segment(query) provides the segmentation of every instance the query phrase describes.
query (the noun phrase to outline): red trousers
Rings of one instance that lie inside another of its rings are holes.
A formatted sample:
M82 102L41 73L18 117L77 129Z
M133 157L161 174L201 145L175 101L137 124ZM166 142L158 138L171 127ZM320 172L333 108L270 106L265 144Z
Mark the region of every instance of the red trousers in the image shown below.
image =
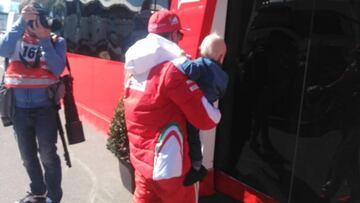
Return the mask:
M133 197L133 203L197 203L198 195L198 183L190 186L183 186L184 177L179 177L168 179L163 180L155 181L151 179L146 179L140 174L135 171L135 191Z

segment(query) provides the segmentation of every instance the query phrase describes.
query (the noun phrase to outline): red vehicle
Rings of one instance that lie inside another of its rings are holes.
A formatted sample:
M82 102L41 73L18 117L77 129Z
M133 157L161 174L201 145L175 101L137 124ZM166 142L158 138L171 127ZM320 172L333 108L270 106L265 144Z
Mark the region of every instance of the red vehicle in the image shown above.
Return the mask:
M52 7L54 15L63 16L65 23L63 34L67 39L69 51L69 57L75 79L75 97L82 115L105 133L123 90L123 66L124 54L129 46L137 40L145 36L147 20L153 11L163 8L169 8L177 11L186 30L184 39L180 43L181 47L194 58L198 56L198 47L203 37L212 32L216 32L225 37L228 47L228 53L223 67L230 77L230 83L225 97L219 101L219 106L222 111L222 120L217 129L202 133L202 142L204 146L204 164L211 172L201 184L200 195L225 194L236 200L250 203L261 202L311 202L334 201L338 199L349 201L354 199L360 188L359 159L358 153L360 144L357 133L360 109L359 87L356 62L360 57L355 49L360 40L360 1L320 0L146 0L142 1L130 0L119 1L113 0L74 0Z

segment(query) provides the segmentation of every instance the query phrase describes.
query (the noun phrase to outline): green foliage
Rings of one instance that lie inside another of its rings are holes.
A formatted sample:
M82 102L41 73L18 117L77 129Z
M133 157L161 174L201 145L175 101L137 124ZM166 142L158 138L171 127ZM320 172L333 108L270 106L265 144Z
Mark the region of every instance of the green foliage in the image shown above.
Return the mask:
M129 158L129 143L127 135L126 125L125 123L124 106L123 99L122 97L115 110L115 114L113 120L111 121L108 133L109 136L107 140L107 149L111 151L119 160L124 161L130 163Z

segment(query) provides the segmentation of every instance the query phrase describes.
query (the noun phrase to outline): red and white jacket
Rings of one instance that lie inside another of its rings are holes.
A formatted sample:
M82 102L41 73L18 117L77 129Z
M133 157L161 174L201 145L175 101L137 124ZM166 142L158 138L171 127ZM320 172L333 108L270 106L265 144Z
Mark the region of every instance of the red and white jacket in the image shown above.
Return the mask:
M160 180L183 176L190 168L189 147L187 141L186 123L188 121L198 128L203 130L214 128L219 121L221 116L220 111L209 103L196 83L188 79L179 66L186 58L178 58L182 50L174 43L156 34L149 34L147 37L137 42L127 51L125 67L127 76L125 80L124 102L126 123L128 132L130 147L130 159L135 169L139 172L146 178L150 178L154 180Z

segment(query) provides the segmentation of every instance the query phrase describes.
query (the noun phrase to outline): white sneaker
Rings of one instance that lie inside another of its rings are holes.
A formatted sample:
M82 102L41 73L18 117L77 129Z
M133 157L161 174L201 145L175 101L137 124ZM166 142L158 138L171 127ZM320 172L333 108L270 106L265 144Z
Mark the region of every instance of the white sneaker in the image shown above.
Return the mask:
M46 203L46 194L42 195L35 195L29 192L27 192L28 194L23 198L15 202L16 203Z

